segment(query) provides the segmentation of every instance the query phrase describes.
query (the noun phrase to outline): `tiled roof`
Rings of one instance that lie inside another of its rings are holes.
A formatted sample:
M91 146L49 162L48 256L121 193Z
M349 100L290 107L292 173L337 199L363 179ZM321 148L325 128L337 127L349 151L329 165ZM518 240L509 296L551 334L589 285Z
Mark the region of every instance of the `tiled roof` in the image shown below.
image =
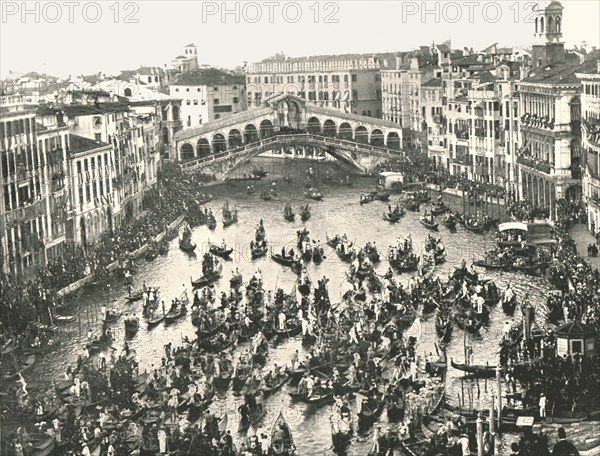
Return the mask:
M54 106L42 105L37 109L38 115L51 115L62 112L69 117L85 116L109 113L125 112L129 111L129 106L124 103L100 103L93 105L78 104L68 105L58 105Z
M109 146L109 144L83 137L78 135L70 134L70 148L69 150L71 154L77 154L104 147Z
M258 62L256 63L283 62L300 62L309 60L314 61L333 60L331 61L342 60L350 60L367 59L375 57L381 60L386 59L391 61L395 61L395 57L399 54L397 53L377 53L355 54L345 54L323 55L296 57L288 57L282 54L278 54Z
M445 44L441 44L436 46L436 48L442 52L447 53L447 52L451 52L451 50L449 46Z
M523 80L524 83L560 84L573 84L578 82L578 78L574 75L580 65L568 64L558 64L534 69L530 77Z
M245 84L245 76L241 75L233 75L215 68L211 68L209 69L204 69L189 73L184 73L178 76L176 81L171 85L188 86L208 85L221 84Z
M441 87L442 85L442 79L440 78L433 78L421 85L424 87Z

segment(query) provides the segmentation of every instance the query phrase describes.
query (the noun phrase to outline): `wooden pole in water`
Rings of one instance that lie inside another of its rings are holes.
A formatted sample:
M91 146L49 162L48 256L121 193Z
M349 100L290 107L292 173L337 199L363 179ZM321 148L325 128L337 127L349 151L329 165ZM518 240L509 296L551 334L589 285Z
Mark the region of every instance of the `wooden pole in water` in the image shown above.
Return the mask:
M498 405L497 403L498 413L498 431L500 431L502 423L502 394L501 396L502 390L502 382L501 373L502 369L499 365L496 368L497 391L497 397Z
M489 431L492 436L495 432L495 416L494 401L495 399L493 394L492 394L490 403L489 414Z
M484 456L483 441L483 420L481 414L479 411L476 423L477 436L476 434L477 442L477 455L480 456Z

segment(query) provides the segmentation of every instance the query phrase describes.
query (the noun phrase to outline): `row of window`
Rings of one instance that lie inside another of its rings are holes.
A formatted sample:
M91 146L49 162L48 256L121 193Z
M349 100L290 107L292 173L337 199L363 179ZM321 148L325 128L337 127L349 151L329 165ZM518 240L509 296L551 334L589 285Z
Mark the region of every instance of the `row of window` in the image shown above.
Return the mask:
M31 118L26 118L28 119L8 120L0 122L0 140L11 137L14 135L24 134L28 134L35 131L35 119Z
M288 83L316 83L317 81L322 84L329 84L329 75L300 75L296 76L292 75L287 75L285 81ZM262 83L266 84L270 83L275 84L284 84L284 76L255 76L251 82L258 84ZM337 83L341 82L340 75L331 75L331 83ZM349 74L343 74L343 82L348 83L349 81ZM350 77L352 82L357 82L357 74L351 74ZM375 73L375 81L379 81L379 74ZM250 76L248 79L251 80Z
M197 87L198 86L195 87L197 92L202 92L202 87L204 86ZM218 86L214 86L213 89L214 92L218 92L220 90ZM178 86L175 87L175 92L179 92L180 91L180 87ZM234 91L238 89L238 87L236 86L234 86L230 89ZM190 92L190 87L187 87L185 89L186 92ZM193 85L191 88L193 89L194 87Z
M201 105L205 105L206 104L206 100L199 100L197 99L189 100L190 99L186 100L186 105L189 106L193 104L195 106ZM220 103L220 99L216 98L212 100L214 105L219 105ZM233 97L232 103L234 104L238 104L239 102L239 98L237 97Z

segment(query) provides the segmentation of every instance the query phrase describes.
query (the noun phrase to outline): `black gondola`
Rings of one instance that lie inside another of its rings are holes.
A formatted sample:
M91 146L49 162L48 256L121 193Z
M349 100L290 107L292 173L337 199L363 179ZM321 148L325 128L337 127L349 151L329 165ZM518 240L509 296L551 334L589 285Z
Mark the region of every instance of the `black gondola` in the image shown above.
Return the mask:
M419 222L427 228L431 230L437 231L438 229L438 223L433 222L428 219L424 218L421 218Z
M200 288L218 280L221 276L222 272L222 266L220 263L217 268L217 269L195 280L191 279L192 285L196 288Z
M191 239L187 238L183 238L179 240L179 248L183 251L187 253L192 253L196 248L196 244L191 241Z
M233 248L230 248L226 246L224 247L218 245L213 243L211 243L209 247L209 252L214 255L225 259L229 259L230 256L233 251Z

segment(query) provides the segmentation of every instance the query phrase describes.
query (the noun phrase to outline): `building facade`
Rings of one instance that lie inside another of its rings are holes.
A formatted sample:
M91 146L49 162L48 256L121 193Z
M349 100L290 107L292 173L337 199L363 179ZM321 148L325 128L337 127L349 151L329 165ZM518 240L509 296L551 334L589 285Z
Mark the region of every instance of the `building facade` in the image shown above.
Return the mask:
M261 107L265 100L280 94L287 94L297 96L317 106L339 109L345 112L373 117L382 118L382 95L381 70L396 68L396 54L389 54L363 54L320 56L293 58L280 55L250 65L246 75L249 107Z
M16 111L0 113L1 182L0 223L2 272L11 273L20 278L29 278L50 259L60 254L64 241L64 222L66 214L63 197L66 191L66 151L69 146L68 129L55 122L42 125L37 123L35 111Z
M582 149L585 165L583 169L583 197L587 207L588 221L588 228L595 233L600 229L600 60L589 63L586 68L580 68L576 76L581 80L582 86L581 96L582 112Z
M204 69L193 72L180 74L170 86L169 91L172 98L181 99L181 120L184 128L197 127L209 121L220 119L238 113L247 109L247 97L244 76L235 75L216 69Z

